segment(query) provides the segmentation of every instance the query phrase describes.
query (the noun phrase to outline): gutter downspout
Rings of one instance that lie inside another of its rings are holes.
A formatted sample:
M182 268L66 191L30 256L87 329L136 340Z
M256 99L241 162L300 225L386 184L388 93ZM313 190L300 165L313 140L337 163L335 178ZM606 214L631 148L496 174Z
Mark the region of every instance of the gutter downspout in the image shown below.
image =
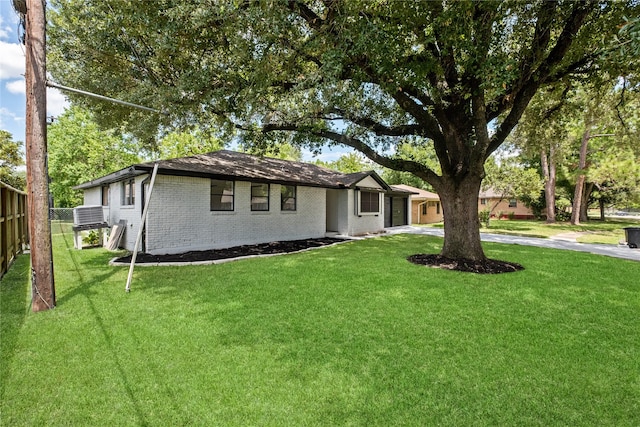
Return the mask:
M156 177L158 168L158 163L155 163L149 187L149 191L146 199L141 221L133 251L126 285L125 290L127 293L130 292L130 287L131 283L136 259L139 246L141 241L142 235L143 230L145 225L151 198Z

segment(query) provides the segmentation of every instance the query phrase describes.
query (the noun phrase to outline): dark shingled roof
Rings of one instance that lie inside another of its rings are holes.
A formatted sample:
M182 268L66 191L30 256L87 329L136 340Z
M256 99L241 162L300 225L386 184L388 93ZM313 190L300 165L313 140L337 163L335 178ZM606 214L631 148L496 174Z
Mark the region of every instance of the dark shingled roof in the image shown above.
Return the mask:
M291 161L262 157L226 150L213 152L186 157L158 161L158 174L241 180L261 182L311 186L329 188L351 188L369 175L374 179L386 190L390 190L389 186L373 171L346 174L308 163ZM118 181L135 176L152 172L155 162L147 163L137 164L89 182L78 185L75 189L85 189Z

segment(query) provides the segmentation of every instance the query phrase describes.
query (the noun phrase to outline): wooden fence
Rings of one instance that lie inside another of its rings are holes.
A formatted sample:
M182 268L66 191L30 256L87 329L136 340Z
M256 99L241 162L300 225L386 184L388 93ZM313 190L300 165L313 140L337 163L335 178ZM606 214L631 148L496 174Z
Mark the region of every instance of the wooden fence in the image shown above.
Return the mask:
M26 204L27 194L1 182L0 183L0 278L4 275L17 254L22 253L24 245L28 243L27 207Z

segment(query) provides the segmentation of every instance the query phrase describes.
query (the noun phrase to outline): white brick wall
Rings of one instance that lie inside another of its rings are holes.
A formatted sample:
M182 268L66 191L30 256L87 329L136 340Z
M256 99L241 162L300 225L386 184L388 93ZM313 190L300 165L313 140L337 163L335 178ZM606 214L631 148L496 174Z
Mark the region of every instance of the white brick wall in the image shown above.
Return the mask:
M118 182L110 184L109 195L109 206L103 207L106 220L110 226L116 224L121 220L127 220L127 226L120 243L121 246L128 250L133 250L139 225L141 221L141 207L142 183L149 175L143 175L135 178L135 197L134 201L135 205L129 206L122 206L122 182ZM99 194L100 198L96 204L101 204L101 190L100 186L85 190L85 204L87 199L87 193L97 190L97 194Z
M290 240L323 237L328 229L347 235L357 235L380 232L384 229L383 199L381 194L381 213L377 215L356 215L356 190L329 190L321 188L297 186L296 212L281 211L280 206L281 185L270 184L270 208L268 212L252 212L250 204L250 183L239 181L235 183L234 211L210 211L210 179L204 178L158 175L153 191L146 227L146 251L154 254L177 253L193 250L217 249L246 244L262 243L279 240ZM109 207L104 210L110 226L126 219L127 227L120 245L132 251L141 221L142 205L142 184L150 175L143 175L135 178L135 206L122 206L122 182L110 184ZM100 187L85 190L85 204L101 204ZM332 194L330 206L336 213L327 218L327 193ZM372 180L362 183L369 187L379 186Z
M98 205L98 206L102 204L102 187L96 187L85 190L83 195L84 199L83 205ZM103 216L105 221L111 225L110 219L109 206L103 206Z
M281 188L279 184L270 184L270 210L266 212L252 212L250 205L250 182L235 181L235 190L234 211L230 212L210 211L210 180L203 178L163 176L159 175L156 180L147 221L147 252L158 254L167 253L178 253L190 250L203 250L274 241L322 237L326 230L326 189L297 186L297 211L289 212L280 210L280 194Z
M383 197L381 192L380 197L381 212L377 215L365 214L358 216L356 213L356 199L358 191L350 189L348 190L327 190L327 196L329 205L333 212L327 213L329 220L327 223L328 230L338 232L339 234L355 236L370 233L376 233L384 230Z
M370 233L376 233L381 232L384 228L384 205L383 194L379 192L380 202L380 214L372 214L366 213L359 215L356 214L356 198L360 196L358 190L348 190L348 200L349 204L347 209L348 215L348 235L355 236Z
M85 190L83 194L84 200L83 204L87 206L92 205L101 205L102 201L101 194L101 187L96 187Z

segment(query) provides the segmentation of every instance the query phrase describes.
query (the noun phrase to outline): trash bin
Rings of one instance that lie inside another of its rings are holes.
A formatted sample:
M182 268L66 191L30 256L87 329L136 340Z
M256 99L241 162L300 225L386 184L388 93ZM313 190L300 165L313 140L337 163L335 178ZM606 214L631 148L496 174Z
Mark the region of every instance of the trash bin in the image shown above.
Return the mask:
M636 248L640 247L640 227L626 227L625 229L624 227L626 237L627 245L631 248Z

